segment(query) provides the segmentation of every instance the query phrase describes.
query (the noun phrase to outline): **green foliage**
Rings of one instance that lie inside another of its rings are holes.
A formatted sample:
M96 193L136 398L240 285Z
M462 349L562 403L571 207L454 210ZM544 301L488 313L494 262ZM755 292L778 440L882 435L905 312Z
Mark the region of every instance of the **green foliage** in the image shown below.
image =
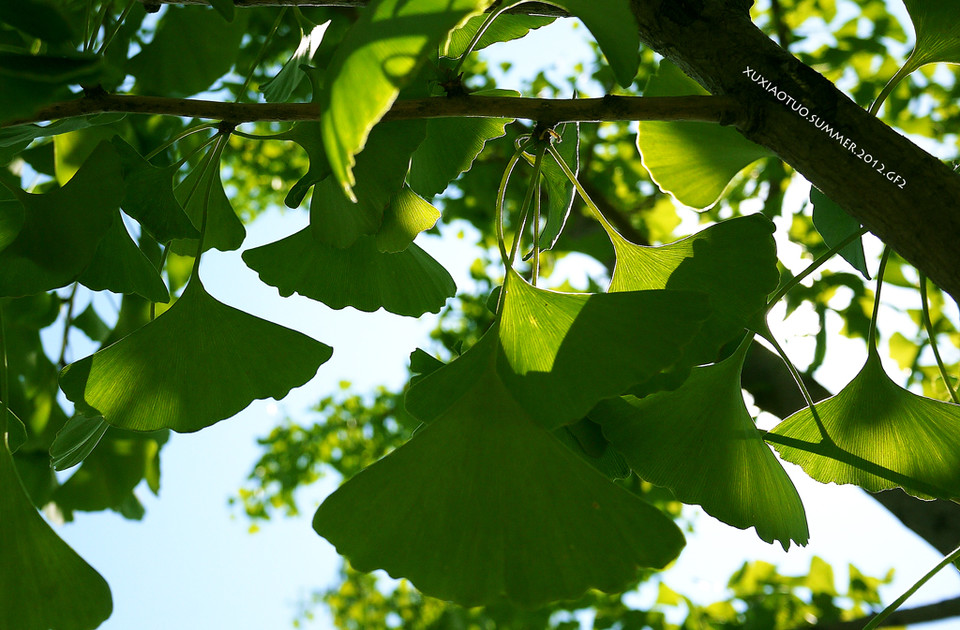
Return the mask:
M766 563L747 563L729 582L731 597L703 606L652 576L680 554L685 537L675 522L683 500L768 542L807 543L805 508L769 445L823 483L852 483L871 491L900 487L917 497L959 499L960 433L954 396L960 333L943 295L894 256L885 280L908 290L923 287L923 302L889 338L890 354L908 374L905 390L881 368L869 275L873 252L859 239L839 248L861 225L815 189L809 207L793 207L794 170L729 127L700 121L584 122L433 114L458 100L520 95L500 88L473 51L526 36L555 18L498 12L524 3L481 0L374 0L361 10L248 8L217 0L205 6L168 7L149 20L141 4L27 1L0 8L0 431L0 627L94 629L113 607L105 581L53 534L34 508L46 505L69 521L75 511L113 510L132 520L145 516L135 489L160 490L160 453L170 431L193 432L229 418L258 398L280 398L312 378L333 352L325 344L221 303L205 291L198 274L207 251L243 249L251 218L281 201L296 210L310 192L309 227L276 242L243 251L244 262L284 296L297 293L329 306L412 316L443 312L433 348L412 353L408 386L365 396L352 392L322 399L313 425L290 419L261 441L265 451L240 497L253 519L298 512L297 490L332 470L346 481L316 511L313 526L361 570L383 569L404 580L391 590L347 568L342 585L323 595L339 627L482 628L573 628L589 608L594 628L785 628L857 618L879 603L880 580L851 569L851 586L840 596L830 566L815 558L807 576L785 576ZM915 50L900 68L888 50L907 36L881 2L840 0L801 0L752 9L754 19L787 46L821 16L834 41L792 52L850 92L850 96L904 131L937 141L960 133L960 81L932 81L931 62L960 63L956 8L947 0L906 0L917 34ZM827 324L839 315L845 336L870 339L865 368L839 394L795 413L767 434L758 430L741 394L743 362L754 331L776 342L764 318L782 298L788 315L811 312L819 326L809 376L832 357ZM597 64L567 85L542 72L523 93L557 97L575 88L636 95L638 77L646 97L707 94L698 83L642 46L629 1L548 0L589 29ZM497 264L481 259L471 271L477 292L458 296L451 274L414 242L440 222L470 221ZM238 105L215 123L194 123L176 98L197 95ZM554 272L572 252L602 262L608 273L573 286ZM826 259L839 252L862 276L826 268L795 276L799 259ZM297 112L295 124L242 117L262 95L277 112ZM385 119L396 100L427 99L412 119ZM660 597L645 611L617 593L655 586ZM89 113L125 89L130 114ZM72 362L74 328L101 348ZM102 316L109 295L118 296L116 316Z

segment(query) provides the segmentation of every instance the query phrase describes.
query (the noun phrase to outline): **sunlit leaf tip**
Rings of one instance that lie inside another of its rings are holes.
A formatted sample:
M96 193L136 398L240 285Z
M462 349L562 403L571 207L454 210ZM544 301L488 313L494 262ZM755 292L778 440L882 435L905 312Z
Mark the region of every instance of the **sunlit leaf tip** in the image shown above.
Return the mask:
M174 305L155 320L109 346L64 368L60 376L61 390L87 415L102 415L110 425L138 431L149 431L168 428L181 432L192 432L233 416L256 399L268 398L281 399L293 388L302 385L314 376L319 366L331 357L332 348L302 334L222 304L208 294L198 279L194 277Z

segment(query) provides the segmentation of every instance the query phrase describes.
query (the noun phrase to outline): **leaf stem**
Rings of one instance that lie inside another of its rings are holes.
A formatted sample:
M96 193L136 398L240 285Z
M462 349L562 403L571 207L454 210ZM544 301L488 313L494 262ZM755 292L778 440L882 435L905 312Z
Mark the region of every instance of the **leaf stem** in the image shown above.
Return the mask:
M897 599L880 613L874 617L864 626L863 630L872 630L877 627L891 614L896 610L911 596L928 581L941 570L948 565L960 559L960 547L957 547L955 550L943 558L934 568L930 570Z
M162 273L164 267L170 251L170 244L166 243L163 247L157 269L158 273ZM156 317L156 302L151 300L149 308L149 318L152 322Z
M210 128L216 127L218 123L201 123L201 124L185 129L147 154L144 159L148 161L177 142L194 133ZM217 136L213 136L210 140Z
M503 174L497 193L496 204L495 208L496 212L496 218L495 222L498 244L500 251L503 264L506 266L510 265L510 259L505 246L505 237L503 219L503 208L505 199L505 195L508 183L513 170L524 152L526 145L522 145L517 148L514 154L508 162Z
M58 360L58 364L59 368L63 368L66 364L65 359L68 345L69 335L72 325L74 307L76 294L79 284L78 282L74 282L70 295L67 301L68 305L62 338L61 351Z
M930 316L927 289L927 280L926 276L923 272L919 270L920 291L923 323L942 379L951 398L954 403L960 404L960 400L955 389L952 385L944 363L939 351L935 331Z
M568 179L575 187L591 214L604 228L609 233L616 233L619 237L619 233L615 228L604 216L595 202L590 197L575 175L566 163L554 146L550 145L548 150Z
M210 174L205 186L202 209L202 218L197 252L192 273L193 277L198 277L200 262L202 257L204 240L205 240L208 217L209 200L213 185L213 180L219 168L220 157L227 142L229 134L220 134L216 144L208 155L211 156L205 168L201 173L200 179L198 185L207 172L207 169L211 169Z
M465 61L468 56L474 49L482 37L493 21L508 9L524 2L522 1L503 6L487 14L484 20L460 57L452 72L452 76L457 76Z
M254 73L266 54L267 49L278 29L287 10L287 7L283 7L277 16L260 49L257 56L252 64L243 84L238 93L235 102L238 103L243 99L252 80Z
M828 433L820 417L813 400L804 382L801 374L777 341L774 335L771 334L763 336L774 348L786 365L798 387L811 413L821 435L821 443L825 443L834 446L834 442Z
M534 203L533 240L532 263L531 280L532 286L537 286L539 276L540 262L540 248L539 244L540 238L541 206L541 182L538 176Z
M913 64L915 50L884 87L869 109L869 113L875 116L886 99L904 78L917 69Z
M881 258L879 267L877 272L874 307L869 328L867 344L870 352L876 352L876 333L882 285L883 283L883 276L890 252L890 248L885 245Z
M109 34L105 35L104 40L96 54L99 55L103 55L108 46L109 46L122 27L125 20L129 13L136 4L138 0L128 0L128 3L118 18L115 26Z
M767 305L768 309L782 299L786 294L827 261L838 253L848 245L868 232L868 228L865 227L858 230L817 258L799 274L795 276L775 293L773 297L768 300Z
M539 182L543 158L546 151L546 144L541 144L537 150L533 167L533 173L525 195L523 203L520 209L518 226L515 232L515 236L510 254L509 265L512 267L518 253L522 239L530 213L530 208L533 198L534 192L539 190Z

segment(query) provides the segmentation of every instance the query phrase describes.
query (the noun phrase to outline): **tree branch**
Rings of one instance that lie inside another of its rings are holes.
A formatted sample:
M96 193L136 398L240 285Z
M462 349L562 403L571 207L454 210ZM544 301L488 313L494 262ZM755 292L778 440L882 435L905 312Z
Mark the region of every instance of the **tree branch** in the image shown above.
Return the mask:
M737 117L735 101L727 97L698 96L680 97L638 97L610 96L588 99L549 99L506 97L460 96L397 101L384 120L454 117L489 117L516 118L557 123L569 121L595 122L625 120L678 120L720 122L734 121ZM43 107L31 118L11 121L0 126L4 127L102 113L120 113L166 115L217 120L236 124L255 121L302 121L319 119L320 110L317 104L234 103L201 100L129 95L96 94Z
M955 298L960 298L960 213L955 212L960 193L960 175L864 110L823 77L772 41L750 21L748 0L631 0L642 41L676 63L712 93L734 97L747 115L735 123L744 136L769 148Z
M370 0L233 0L236 7L296 6L301 7L361 8L368 4ZM537 2L530 2L508 9L506 13L516 13L528 15L558 17L569 17L568 13L557 7L548 4ZM157 11L162 4L193 5L209 5L208 0L139 0L148 11ZM497 5L493 5L486 10L491 11Z

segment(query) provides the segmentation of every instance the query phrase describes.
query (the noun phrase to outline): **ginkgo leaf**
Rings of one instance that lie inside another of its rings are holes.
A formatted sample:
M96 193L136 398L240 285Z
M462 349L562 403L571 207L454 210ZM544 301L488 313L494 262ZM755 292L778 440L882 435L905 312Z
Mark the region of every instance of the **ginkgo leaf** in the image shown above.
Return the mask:
M552 249L565 225L575 197L575 187L565 173L553 159L546 159L542 161L541 178L545 185L548 200L545 223L539 241L541 249ZM579 173L579 122L565 124L561 130L557 150L559 154L574 175Z
M21 630L93 630L110 616L113 606L109 587L104 579L59 537L41 517L26 494L9 451L0 443L0 485L4 490L0 495L0 560L4 569L0 572L0 627Z
M443 192L451 181L469 169L488 141L505 135L505 126L512 120L501 118L438 118L426 120L426 136L411 157L411 163L407 181L414 190L428 198ZM517 92L505 90L487 90L473 93L474 96L519 96Z
M204 226L204 212L206 212L206 219L203 237L203 250L216 249L222 251L233 251L241 246L246 236L246 231L242 221L238 217L224 191L218 162L210 164L202 160L175 189L175 195L193 224L198 229ZM199 242L195 239L173 240L170 247L174 253L184 256L196 256Z
M94 256L89 265L78 278L80 283L94 290L108 290L119 294L135 293L155 302L165 303L169 301L169 293L159 273L133 241L127 231L119 212L114 215L113 223L102 238Z
M0 251L2 251L8 246L15 241L25 221L25 214L23 205L15 199L9 200L0 200Z
M486 29L472 50L478 51L495 43L510 41L524 37L530 31L555 22L555 17L505 13L498 16ZM451 32L449 39L442 54L447 57L458 58L463 55L477 31L486 19L487 15L479 15L471 18L460 27Z
M491 0L373 0L360 15L359 19L347 33L334 55L327 70L327 89L322 93L320 122L328 159L337 183L353 199L356 180L353 173L354 156L365 147L369 132L392 105L400 91L415 74L427 55L445 41L449 32L471 16L480 13L490 4Z
M115 136L111 141L119 153L125 186L125 193L120 205L127 214L136 220L160 243L167 243L174 239L199 239L199 232L185 212L174 194L173 179L179 168L179 164L173 164L167 167L155 167L139 155L137 151L119 136Z
M408 186L404 186L401 190L392 197L383 214L381 226L376 235L376 242L379 252L398 253L408 248L418 234L433 227L442 215L439 210L415 193Z
M66 100L75 96L67 86L74 84L96 84L104 73L103 57L91 53L47 54L36 54L0 49L0 93L3 97L0 101L0 122L32 116L37 108L57 100ZM20 11L19 3L14 10Z
M647 380L679 359L684 345L697 334L703 321L709 314L708 298L704 293L681 291L643 291L602 294L561 293L532 287L513 270L507 272L499 331L502 357L498 365L503 381L530 416L549 429L581 419L600 399L622 394L631 386Z
M118 210L123 191L119 159L112 145L105 142L99 145L72 179L63 187L44 194L31 194L21 191L15 193L24 210L24 222L14 241L0 252L0 296L22 296L58 288L75 280L90 263L102 238L110 228Z
M235 13L234 0L208 0L208 3L228 22L233 20Z
M903 0L916 32L916 42L914 50L905 65L905 71L909 72L928 63L944 62L960 64L960 21L955 0Z
M656 485L670 488L679 501L701 505L707 513L730 525L743 529L753 526L760 538L767 542L779 541L786 551L792 541L805 546L809 537L805 513L800 497L787 474L763 439L744 403L739 376L749 341L745 341L735 353L720 363L694 368L685 382L677 390L655 393L641 399L632 396L602 401L589 417L602 425L604 435L641 478Z
M771 151L746 139L733 128L713 123L690 121L640 121L637 140L643 164L659 187L685 205L700 209L708 208L718 200L729 183L741 170L758 159L774 155ZM660 63L658 74L650 78L644 91L644 96L680 96L709 94L700 85L685 75L671 62L665 60Z
M331 176L315 186L310 211L311 228L316 239L341 248L350 247L361 235L376 234L380 228L384 211L393 196L400 191L409 168L410 156L424 138L425 130L425 120L387 122L378 125L371 133L364 151L357 155L355 173L356 177L354 190L356 202L353 203L344 196L336 180Z
M690 344L686 357L693 365L714 361L721 346L740 335L744 329L759 326L766 308L767 296L776 289L779 281L776 246L773 235L776 226L763 215L754 214L717 223L693 235L664 246L652 247L631 243L614 231L607 229L617 257L609 292L661 289L694 290L709 294L712 312L696 339Z
M14 453L26 442L27 438L26 427L16 414L8 408L7 411L7 428L6 443L11 452ZM0 435L0 445L2 445L2 435Z
M918 396L896 385L884 372L878 353L872 349L864 366L855 378L835 396L817 403L816 409L828 439L824 439L809 407L797 412L775 427L767 436L783 459L800 465L808 475L824 483L854 484L873 492L899 487L915 497L957 499L960 495L960 406Z
M547 3L562 8L572 15L580 19L595 38L600 49L606 57L617 81L623 87L629 87L633 82L639 68L640 59L639 54L640 47L639 30L629 0L607 0L601 3L591 0L548 0Z
M136 77L136 89L142 94L185 97L208 90L211 84L230 70L239 52L242 38L247 32L247 14L243 12L229 23L213 9L199 10L193 7L168 7L155 35L127 65L128 72ZM176 63L170 63L169 59L177 59Z
M417 317L426 312L439 312L448 298L456 294L456 285L447 271L414 243L400 253L385 253L378 250L375 237L362 237L345 250L315 241L309 227L282 240L243 252L243 260L260 275L262 281L278 288L281 295L288 296L295 292L337 309L350 306L369 313L381 308L396 314Z
M499 379L495 366L497 344L495 327L464 356L420 381L414 388L435 388L434 378L444 372L460 373L429 398L441 404L428 414L436 418L402 446L355 476L325 500L313 518L314 529L332 543L360 571L382 568L395 577L405 577L426 594L470 606L507 601L530 609L554 600L575 598L591 587L615 593L636 579L638 567L663 567L677 556L685 542L678 528L658 510L606 479L530 418ZM481 369L462 371L456 366L470 355L469 363Z
M90 417L77 415L67 421L57 435L50 447L51 465L55 470L60 471L73 467L82 461L94 450L109 426L101 416Z
M63 42L73 37L73 28L62 12L60 7L52 3L41 0L21 0L20 2L8 4L0 4L0 21L23 31L34 37L51 42Z
M60 375L60 387L85 415L101 415L113 426L139 431L149 431L167 428L180 432L197 431L236 414L256 399L271 397L280 400L293 388L302 385L314 376L319 366L330 358L333 349L302 334L261 319L218 302L207 293L198 278L194 277L174 305L155 320L109 346L64 368Z
M810 202L813 206L812 218L815 227L827 246L831 248L838 245L861 228L860 222L849 215L846 211L815 187L811 187ZM870 275L867 266L861 237L840 250L839 254L869 281Z
M295 208L299 207L310 187L326 178L331 172L322 140L319 122L306 121L297 123L287 131L277 137L280 139L290 140L300 145L307 154L309 162L308 170L291 188L284 200L286 207Z
M331 22L328 20L322 24L314 26L309 33L301 31L301 41L297 49L291 57L283 66L277 75L261 85L261 89L267 102L286 102L306 75L301 69L301 65L310 63L314 55L322 42L325 33Z

